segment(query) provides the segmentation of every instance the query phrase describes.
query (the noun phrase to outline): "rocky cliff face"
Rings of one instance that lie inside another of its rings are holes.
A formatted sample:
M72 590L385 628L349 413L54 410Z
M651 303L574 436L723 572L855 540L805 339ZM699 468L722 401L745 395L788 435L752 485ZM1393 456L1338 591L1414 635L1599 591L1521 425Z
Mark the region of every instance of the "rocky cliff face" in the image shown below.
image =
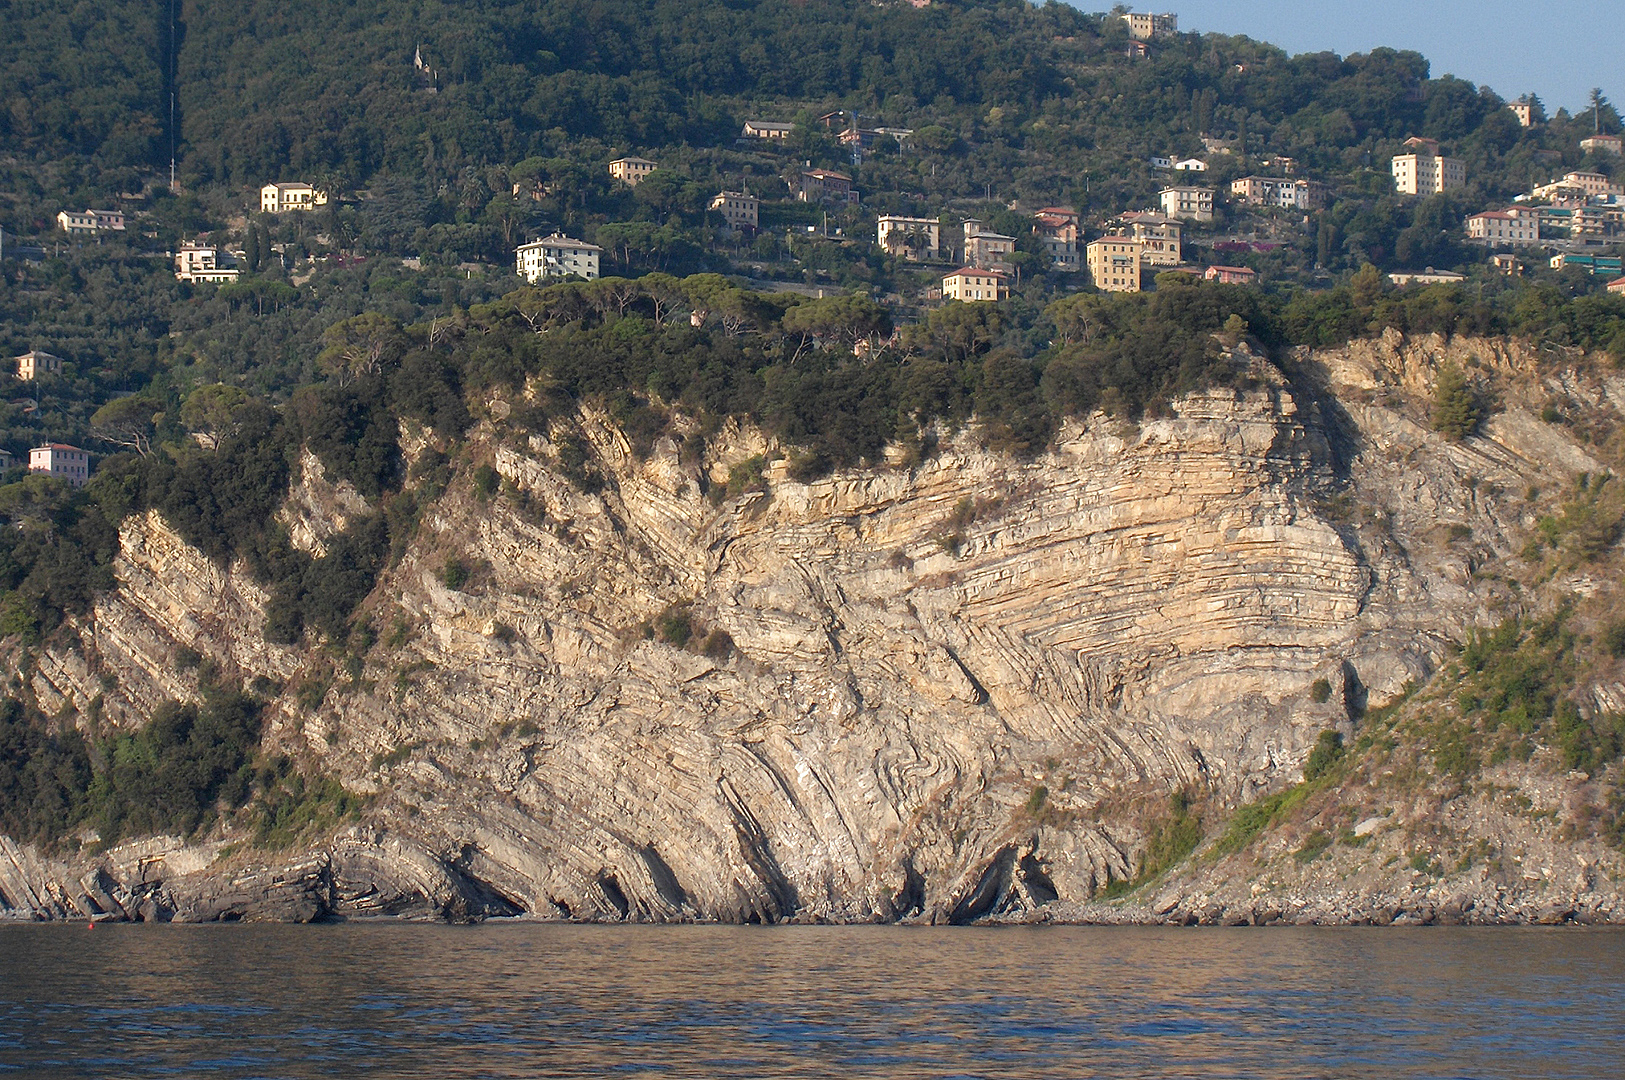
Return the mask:
M1543 511L1539 493L1607 465L1568 428L1535 416L1554 394L1612 425L1625 405L1625 380L1580 375L1508 343L1390 339L1292 359L1292 378L1242 349L1247 389L1193 395L1137 426L1096 416L1029 463L980 450L971 432L947 433L930 459L796 483L779 451L750 430L729 429L695 462L669 437L640 461L621 431L590 410L578 422L604 487L586 494L564 478L554 443L509 424L510 402L494 401L458 459L461 473L367 603L380 637L340 671L329 649L268 645L262 635L266 597L242 569L214 566L151 513L124 523L116 590L38 656L29 687L47 713L138 726L161 700L195 697L198 677L176 659L193 649L225 677L272 688L270 741L372 798L361 823L292 853L255 852L224 832L201 844L155 837L66 862L0 843L0 900L23 912L191 919L381 914L657 919L967 919L1038 912L1085 918L1221 918L1258 894L1234 863L1191 871L1162 902L1126 909L1084 906L1109 882L1133 877L1146 841L1143 807L1180 787L1232 807L1294 782L1320 731L1355 733L1362 712L1429 678L1467 629L1574 589L1613 589L1612 582L1548 582L1533 596L1493 571L1513 558ZM1433 374L1448 356L1503 396L1480 436L1450 444L1425 425ZM309 550L367 506L307 456L283 515L291 535ZM1309 895L1334 885L1293 880L1263 890L1304 893L1274 917L1348 918L1410 886L1384 871L1343 886L1342 905ZM1569 907L1616 918L1620 860L1597 843L1564 842L1589 868ZM1515 917L1549 882L1518 879L1503 907ZM491 463L504 482L483 499L466 476ZM1625 701L1625 687L1599 674L1598 707ZM428 452L425 435L402 431L407 458ZM471 571L456 589L445 584L448 559ZM744 492L711 500L732 473ZM1544 842L1511 829L1508 844Z

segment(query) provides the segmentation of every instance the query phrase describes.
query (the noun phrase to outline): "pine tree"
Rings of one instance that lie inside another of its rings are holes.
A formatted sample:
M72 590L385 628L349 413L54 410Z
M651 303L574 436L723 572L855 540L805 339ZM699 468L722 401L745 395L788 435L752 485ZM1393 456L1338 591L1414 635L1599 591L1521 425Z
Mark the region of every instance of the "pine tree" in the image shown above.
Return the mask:
M1479 411L1470 386L1463 372L1455 364L1448 364L1440 370L1435 392L1432 416L1432 427L1454 441L1460 441L1474 432L1479 419Z

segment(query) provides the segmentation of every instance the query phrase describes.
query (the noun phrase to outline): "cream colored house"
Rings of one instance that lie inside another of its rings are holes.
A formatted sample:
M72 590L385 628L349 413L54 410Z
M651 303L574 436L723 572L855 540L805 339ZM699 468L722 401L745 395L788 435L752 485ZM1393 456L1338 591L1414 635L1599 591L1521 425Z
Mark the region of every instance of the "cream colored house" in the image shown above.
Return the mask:
M877 221L877 244L889 253L901 256L912 261L932 261L940 258L940 222L936 219L883 215Z
M1583 151L1600 155L1620 156L1625 155L1625 139L1618 135L1606 134L1599 134L1580 140L1580 146Z
M1091 280L1098 290L1112 292L1141 292L1141 274L1144 248L1141 242L1128 237L1108 236L1089 243L1086 248L1086 257Z
M1425 196L1463 187L1466 179L1465 164L1461 160L1425 152L1394 156L1391 162L1391 170L1397 191L1403 194Z
M181 281L220 283L236 281L240 275L238 267L222 265L217 248L184 240L175 257L175 278Z
M1517 208L1503 211L1488 211L1473 215L1465 219L1469 239L1495 247L1535 245L1541 243L1538 212Z
M1532 102L1527 99L1520 99L1519 101L1511 102L1506 105L1513 113L1522 127L1527 128L1534 126L1535 122L1534 107Z
M26 381L32 381L45 374L59 374L62 369L62 360L54 355L36 350L32 350L15 358L18 379Z
M617 159L609 163L608 170L612 177L633 187L657 168L657 163L640 157L631 156Z
M789 138L793 130L793 124L767 121L746 121L742 130L742 138L750 138L783 141Z
M759 198L748 193L723 191L714 196L709 205L709 210L720 212L729 225L737 229L748 228L754 230L759 227Z
M1177 15L1170 13L1157 14L1143 13L1124 13L1121 17L1128 25L1130 35L1135 38L1144 40L1159 36L1177 34Z
M1200 222L1210 222L1214 220L1214 189L1190 186L1175 186L1161 190L1159 198L1165 216Z
M520 246L516 251L516 272L528 282L533 283L542 279L576 276L589 280L598 279L601 247L555 233L546 238Z
M972 267L964 267L944 277L942 281L943 298L969 302L997 301L1008 299L1009 291L1006 277L1001 271Z
M269 183L260 188L262 212L277 214L290 211L311 211L328 203L328 195L303 182L289 183Z
M1615 184L1606 174L1588 171L1572 171L1552 183L1535 188L1532 194L1535 198L1551 198L1563 194L1566 189L1581 193L1587 198L1617 194L1625 194L1625 188Z
M56 218L58 226L62 231L71 235L78 234L95 234L103 232L120 232L126 229L125 218L122 211L111 211L88 209L81 214L64 210L59 213Z
M1127 230L1127 236L1141 244L1141 261L1143 266L1172 267L1182 264L1182 235L1183 223L1177 219L1148 213L1136 213L1123 216L1122 221Z

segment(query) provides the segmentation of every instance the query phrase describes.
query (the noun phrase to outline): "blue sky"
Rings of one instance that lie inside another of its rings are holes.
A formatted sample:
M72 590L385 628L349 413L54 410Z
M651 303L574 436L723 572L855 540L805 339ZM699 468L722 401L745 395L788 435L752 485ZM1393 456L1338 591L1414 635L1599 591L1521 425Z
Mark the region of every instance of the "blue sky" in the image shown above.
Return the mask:
M1533 90L1551 113L1564 106L1574 113L1584 106L1594 85L1625 112L1625 0L1168 0L1154 4L1138 0L1132 10L1177 13L1180 30L1240 34L1270 42L1292 53L1330 50L1344 55L1381 46L1416 50L1429 58L1434 77L1447 73L1490 87L1509 100ZM1111 4L1102 0L1068 0L1086 11L1108 10Z

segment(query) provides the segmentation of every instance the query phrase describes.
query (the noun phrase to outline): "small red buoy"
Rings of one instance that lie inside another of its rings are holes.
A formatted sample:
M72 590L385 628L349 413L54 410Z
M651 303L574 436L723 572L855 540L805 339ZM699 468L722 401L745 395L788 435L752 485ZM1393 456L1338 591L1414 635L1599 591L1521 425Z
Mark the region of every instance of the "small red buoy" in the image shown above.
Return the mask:
M90 922L87 926L87 929L93 930L96 924L94 922Z

